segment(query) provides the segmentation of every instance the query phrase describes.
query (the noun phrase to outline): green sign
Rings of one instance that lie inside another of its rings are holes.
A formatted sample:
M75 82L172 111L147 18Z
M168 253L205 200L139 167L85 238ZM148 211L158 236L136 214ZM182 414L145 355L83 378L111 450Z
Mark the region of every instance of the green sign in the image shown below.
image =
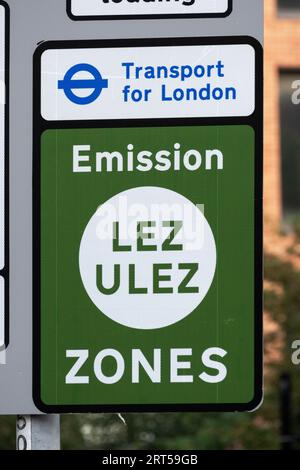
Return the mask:
M36 253L34 263L35 308L34 397L38 408L46 412L170 410L249 410L257 407L261 399L261 184L259 179L261 139L258 121L252 117L232 120L182 120L95 122L40 123L36 130L34 224Z

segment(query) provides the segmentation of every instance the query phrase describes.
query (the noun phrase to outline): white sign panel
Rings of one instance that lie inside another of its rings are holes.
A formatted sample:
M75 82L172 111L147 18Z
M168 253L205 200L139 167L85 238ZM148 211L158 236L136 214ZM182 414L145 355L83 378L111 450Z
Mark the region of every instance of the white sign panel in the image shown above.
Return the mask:
M115 48L106 47L58 49L51 48L43 51L41 61L41 113L44 119L49 121L135 119L160 118L237 117L250 116L255 110L255 49L249 44L224 44L222 45L189 45L183 46Z
M120 17L129 16L133 17L144 16L185 16L224 16L230 13L231 7L231 0L69 0L68 8L70 16L80 19L80 17Z
M5 42L6 36L6 23L5 25L6 14L5 7L0 4L0 272L3 272L5 265L5 95L6 97L5 88L5 66L6 46ZM1 350L5 343L5 311L4 307L5 301L5 295L4 280L2 276L0 276L0 348Z

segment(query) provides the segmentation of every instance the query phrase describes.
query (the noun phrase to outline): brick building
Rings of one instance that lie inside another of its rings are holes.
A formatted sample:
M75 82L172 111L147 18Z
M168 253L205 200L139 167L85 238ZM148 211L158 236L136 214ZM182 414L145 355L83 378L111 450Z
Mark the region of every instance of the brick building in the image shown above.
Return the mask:
M265 166L264 173L265 181L264 194L265 220L267 228L279 228L287 221L300 216L300 106L292 105L291 96L293 91L292 85L296 80L300 80L300 0L265 0L265 151Z

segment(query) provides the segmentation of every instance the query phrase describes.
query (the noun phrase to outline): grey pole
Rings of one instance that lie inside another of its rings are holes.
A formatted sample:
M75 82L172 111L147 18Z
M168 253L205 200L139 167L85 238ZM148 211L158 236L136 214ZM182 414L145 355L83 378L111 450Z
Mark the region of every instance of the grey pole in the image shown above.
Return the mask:
M39 416L27 415L17 415L16 432L16 446L17 450L60 450L60 415L43 415Z

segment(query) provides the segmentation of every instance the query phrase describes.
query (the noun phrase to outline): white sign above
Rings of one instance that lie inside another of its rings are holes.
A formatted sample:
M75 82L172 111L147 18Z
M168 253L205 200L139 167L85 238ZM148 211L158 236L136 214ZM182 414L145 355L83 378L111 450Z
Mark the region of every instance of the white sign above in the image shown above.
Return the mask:
M68 0L68 12L73 19L100 17L98 18L113 17L131 17L148 16L152 17L159 16L227 16L231 10L231 0Z
M249 44L235 44L203 45L115 48L107 47L65 48L59 49L50 47L41 54L41 113L44 119L48 121L170 118L229 117L243 117L251 115L255 108L255 49Z

